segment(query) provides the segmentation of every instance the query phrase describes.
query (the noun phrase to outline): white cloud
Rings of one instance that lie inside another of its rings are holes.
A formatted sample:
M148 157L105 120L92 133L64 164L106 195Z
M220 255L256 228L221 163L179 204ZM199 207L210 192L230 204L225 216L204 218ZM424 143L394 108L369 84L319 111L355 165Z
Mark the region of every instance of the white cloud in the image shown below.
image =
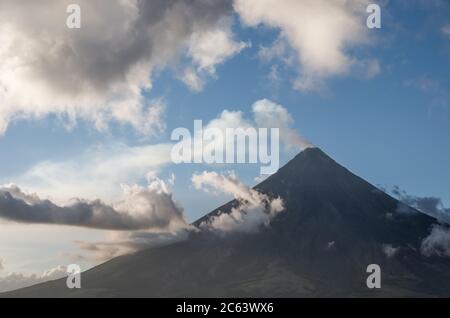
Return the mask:
M221 114L205 125L196 122L198 128L193 137L190 132L183 129L182 139L174 133L172 138L179 138L177 143L172 152L174 162L192 162L195 158L204 160L209 163L218 163L245 162L248 156L248 161L255 164L259 162L268 166L261 166L261 174L273 174L279 167L279 145L283 144L287 150L293 150L298 151L312 146L306 139L300 136L292 126L293 120L288 111L282 106L266 99L262 99L252 105L252 118L247 119L242 111L223 110ZM192 147L193 143L201 147ZM272 148L268 152L267 147Z
M383 244L382 246L382 250L384 254L385 254L387 258L391 258L393 257L399 252L400 248L398 247L394 247L390 244Z
M189 42L188 56L190 56L195 65L197 65L199 70L204 70L211 74L214 74L216 65L223 63L228 58L238 53L245 48L250 46L250 44L243 42L238 42L233 39L233 35L231 29L231 21L228 18L220 23L216 29L207 29L202 32L197 32L192 35Z
M278 37L270 46L265 46L261 45L258 53L258 57L264 62L269 62L275 59L281 59L283 63L292 66L294 61L293 60L292 53L287 43L282 38Z
M180 78L190 89L197 92L202 90L207 77L215 76L216 72L216 66L222 64L228 59L239 53L244 49L251 45L241 41L236 41L232 32L232 20L228 18L220 20L216 27L199 31L192 34L189 40L187 55L190 59L193 65L185 68Z
M425 256L429 256L436 255L441 256L450 257L450 230L447 226L435 224L432 228L430 233L427 237L422 240L421 247L421 251Z
M349 56L348 49L353 46L368 43L367 28L365 23L366 15L365 10L370 1L366 0L351 0L347 1L337 0L286 0L282 2L275 0L235 0L234 7L245 24L252 27L260 25L266 25L280 30L280 36L273 49L267 49L260 55L270 58L277 54L286 60L286 45L280 43L285 42L295 51L295 59L299 64L298 71L300 76L295 83L295 87L300 90L316 90L321 84L322 80L332 76L348 73L357 58Z
M59 203L64 203L73 197L81 197L92 200L100 197L106 200L114 198L118 192L118 185L124 183L135 183L150 170L157 170L170 162L170 156L171 144L159 144L140 146L128 146L119 142L108 146L95 146L87 149L78 155L68 159L38 162L22 174L4 182L14 182L29 191L35 191Z
M183 73L180 77L181 81L182 81L193 91L198 92L202 90L204 86L205 82L204 81L200 76L195 69L191 67L188 67L184 69Z
M14 272L8 273L6 276L0 277L0 292L5 292L23 288L47 281L59 279L67 276L66 270L66 266L59 266L39 274L26 274Z
M280 141L284 144L287 149L292 149L299 150L311 147L311 144L296 131L292 126L294 122L291 116L285 107L267 99L262 99L255 102L252 106L253 119L246 119L242 111L235 111L225 110L216 118L212 120L207 124L206 128L218 128L225 134L226 128L240 128L244 129L251 128L278 128L280 131Z
M238 181L233 172L226 175L219 174L215 172L205 172L193 175L192 182L196 188L209 192L219 191L227 194L231 194L239 203L238 207L233 207L229 213L221 213L211 217L200 225L200 227L225 233L234 232L238 232L253 233L258 231L262 225L269 226L270 220L284 210L284 204L282 199L278 197L273 199L268 196L246 186Z
M313 146L306 139L302 137L292 128L293 120L286 108L267 99L263 99L256 102L252 106L252 110L257 127L274 128L280 128L280 136L281 140L287 148L299 149L303 149Z
M233 11L229 0L181 0L151 1L119 0L77 1L81 8L82 27L78 29L66 28L66 7L73 1L67 0L58 1L44 0L39 2L26 0L19 3L14 1L1 1L0 6L1 13L0 31L3 36L0 45L0 104L0 134L4 133L10 121L26 118L40 118L54 113L67 118L73 124L78 119L90 121L99 129L106 129L110 120L130 125L143 134L152 134L160 128L160 108L156 105L148 105L142 92L151 88L153 70L165 67L179 55L187 52L188 47L203 48L205 39L218 40L217 50L193 50L195 62L214 69L214 63L220 63L231 54L235 54L241 46L232 41L229 31L221 29L217 23ZM198 34L198 41L193 43L191 36Z

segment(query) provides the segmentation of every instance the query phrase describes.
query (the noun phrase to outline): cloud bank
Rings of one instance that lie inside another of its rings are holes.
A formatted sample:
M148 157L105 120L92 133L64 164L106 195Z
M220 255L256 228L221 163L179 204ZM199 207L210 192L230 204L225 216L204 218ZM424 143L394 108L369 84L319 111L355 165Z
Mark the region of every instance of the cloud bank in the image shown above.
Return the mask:
M89 201L74 198L72 204L65 206L59 206L48 200L42 200L35 194L24 193L20 188L14 185L8 185L0 188L0 217L12 221L23 223L35 223L77 226L99 229L120 230L138 230L147 229L171 231L178 228L187 227L182 210L173 200L172 195L166 182L153 176L146 188L137 185L131 186L123 186L122 199L109 206L99 200Z

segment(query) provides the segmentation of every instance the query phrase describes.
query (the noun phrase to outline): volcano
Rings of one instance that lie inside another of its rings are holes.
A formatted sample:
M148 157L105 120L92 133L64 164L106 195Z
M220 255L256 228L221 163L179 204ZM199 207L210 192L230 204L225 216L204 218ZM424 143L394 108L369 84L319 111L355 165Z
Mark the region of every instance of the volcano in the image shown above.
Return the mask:
M191 234L189 238L183 241L141 251L134 254L118 257L83 273L81 289L68 290L65 279L48 282L1 295L8 297L333 297L391 297L450 296L450 259L437 256L424 256L421 252L421 241L428 236L433 225L437 223L435 219L410 207L406 213L400 202L349 171L337 163L318 148L308 148L300 153L277 172L254 188L271 197L282 197L285 203L285 210L272 219L269 226L264 226L255 234L235 233L223 236L206 231ZM378 264L381 270L381 288L369 289L366 284L368 264ZM197 225L214 215L229 212L238 202L232 201L214 210L193 224Z

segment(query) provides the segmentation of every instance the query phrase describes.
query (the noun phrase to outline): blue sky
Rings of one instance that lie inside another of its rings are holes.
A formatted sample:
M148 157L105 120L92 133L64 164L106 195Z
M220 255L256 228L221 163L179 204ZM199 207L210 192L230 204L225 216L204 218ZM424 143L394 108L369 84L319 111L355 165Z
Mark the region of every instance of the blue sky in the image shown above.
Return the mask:
M252 44L214 66L214 74L205 76L205 85L201 91L194 91L179 80L179 72L187 62L182 59L167 64L151 74L152 88L142 93L146 101L161 100L167 106L162 117L165 123L165 130L150 136L144 136L132 127L115 122L108 123L108 132L98 130L83 118L78 118L75 126L69 129L63 114L51 113L22 120L10 120L8 128L0 139L0 184L15 183L44 197L53 195L33 188L33 183L22 184L24 174L41 162L65 162L69 160L83 160L81 154L94 147L106 148L119 143L130 147L167 143L172 129L184 126L192 131L194 119L201 119L206 123L219 116L224 109L244 112L245 118L252 118L251 107L254 102L266 98L286 108L294 120L293 127L303 136L353 172L374 184L390 188L396 185L413 195L441 197L446 206L450 206L450 92L450 32L446 32L446 26L450 29L450 4L445 1L428 2L422 1L386 1L382 8L382 28L369 30L365 33L370 44L346 46L343 52L358 61L375 60L379 68L369 76L364 65L348 72L320 78L320 89L304 91L296 89L293 84L305 65L294 61L291 65L278 57L266 61L261 58L261 47L270 47L280 35L280 28L262 23L256 27L243 23L239 14L233 13L232 33L235 40ZM159 177L166 180L173 173L176 177L173 188L173 197L183 208L188 219L192 221L229 199L229 195L206 195L192 186L191 177L194 173L206 170L234 170L243 183L252 186L259 173L259 165L225 165L220 167L195 164L166 164L157 168ZM60 246L47 243L48 251L42 265L40 260L24 262L28 248L18 254L0 242L0 258L5 258L10 270L39 271L62 260L57 255L63 253L77 236L70 231L70 240ZM282 165L292 158L299 150L281 152ZM143 175L135 180L123 180L145 185ZM101 199L108 201L118 194L112 192L110 197ZM11 238L9 244L16 242L22 241ZM0 227L11 226L0 222ZM93 239L101 235L92 234Z

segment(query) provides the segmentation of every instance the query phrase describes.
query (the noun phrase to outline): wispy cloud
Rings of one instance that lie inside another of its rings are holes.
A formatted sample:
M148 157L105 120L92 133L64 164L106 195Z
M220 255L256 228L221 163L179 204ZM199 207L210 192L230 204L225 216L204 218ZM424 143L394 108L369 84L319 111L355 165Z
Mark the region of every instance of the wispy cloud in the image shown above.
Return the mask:
M399 252L400 248L398 247L394 247L390 244L383 244L382 246L382 250L384 254L385 254L387 258L391 258L393 257Z
M429 76L424 75L419 77L406 80L404 83L405 86L414 88L419 90L425 93L435 93L439 92L440 88L440 82L436 79Z
M450 24L446 24L442 26L441 29L442 34L445 35L445 36L450 38Z
M77 240L75 243L81 252L70 255L68 255L75 259L84 259L93 260L98 262L102 262L121 255L133 253L142 249L165 245L185 240L189 237L189 232L197 230L193 227L188 228L181 228L171 232L162 231L162 232L148 230L144 231L112 232L102 241L89 241Z
M171 163L170 157L171 143L137 146L131 146L121 143L113 143L108 145L101 145L89 147L78 155L58 160L46 160L38 162L22 173L7 180L1 180L5 183L13 182L30 191L37 192L43 196L61 204L65 203L73 197L80 197L91 200L102 198L106 200L111 200L119 194L120 190L119 184L132 184L143 178L148 171L157 171Z

